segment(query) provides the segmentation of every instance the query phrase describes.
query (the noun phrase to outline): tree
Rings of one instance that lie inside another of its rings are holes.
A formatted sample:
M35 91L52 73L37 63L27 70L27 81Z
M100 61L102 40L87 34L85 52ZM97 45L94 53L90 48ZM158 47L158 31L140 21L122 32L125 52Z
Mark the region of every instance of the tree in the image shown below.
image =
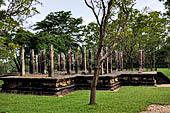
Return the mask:
M166 9L167 9L166 13L165 13L170 19L170 1L168 0L160 0L158 1L164 2L165 8Z
M91 86L90 103L91 104L95 104L96 98L96 89L97 83L99 76L99 71L102 63L104 59L106 59L111 53L114 47L116 47L124 37L125 37L127 28L126 29L126 24L129 18L129 15L130 11L132 8L134 1L128 0L121 1L107 0L109 1L101 0L90 0L90 2L86 0L84 0L86 5L91 9L96 19L97 23L99 27L99 36L97 39L97 52L95 65L94 74ZM105 56L101 56L101 52L104 47L108 47L109 48L104 55Z
M85 45L90 48L95 48L97 44L97 39L99 36L99 27L97 23L91 22L93 23L90 23L85 27L84 32L84 36L85 36L84 40L82 40L83 45Z
M62 52L66 52L68 46L72 46L74 48L78 46L78 43L76 42L80 42L82 35L83 37L83 33L82 31L84 27L82 24L83 20L82 18L76 18L72 17L72 15L70 11L67 12L61 11L57 12L52 12L45 17L45 19L40 22L37 22L34 27L35 27L34 30L38 31L37 34L37 36L35 40L37 47L35 48L42 48L42 46L46 48L48 45L50 43L54 45L55 50L57 53Z
M1 61L2 59L9 60L15 59L14 54L14 52L15 54L18 47L19 49L19 45L18 43L14 43L14 40L16 36L16 32L17 32L19 28L23 27L23 23L27 20L26 19L31 17L38 13L39 13L36 8L35 6L38 4L42 4L37 0L27 0L29 1L23 0L7 0L9 1L0 0L0 8L3 8L1 9L0 10L0 39L2 39L0 43L1 47L0 48L0 52L1 52L5 53L0 56ZM4 6L4 8L1 7Z

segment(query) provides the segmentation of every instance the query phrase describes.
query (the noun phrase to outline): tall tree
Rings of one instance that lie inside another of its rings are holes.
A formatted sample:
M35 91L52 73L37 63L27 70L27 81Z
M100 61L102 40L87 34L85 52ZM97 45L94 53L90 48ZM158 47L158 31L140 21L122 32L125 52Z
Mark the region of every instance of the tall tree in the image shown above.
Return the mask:
M96 19L97 23L99 27L99 36L97 39L97 52L95 66L94 74L91 86L90 103L91 104L95 104L96 98L96 89L97 83L99 76L99 71L102 63L104 59L106 59L111 53L114 47L116 47L120 42L125 36L127 28L126 29L126 24L129 18L130 12L132 8L134 1L132 0L114 1L116 0L93 0L87 1L89 0L84 0L86 5L91 9ZM107 46L109 48L104 55L105 56L101 56L101 52L104 47L106 47Z
M2 39L0 43L1 47L0 48L0 52L3 52L4 54L0 56L0 59L4 58L10 60L15 59L14 54L19 46L19 44L15 43L14 44L14 40L16 36L16 32L17 32L19 28L23 27L23 23L27 20L26 19L31 17L38 13L39 13L36 8L35 6L38 4L42 4L38 1L40 0L0 0L0 39Z
M67 51L67 47L70 46L77 47L78 45L77 41L78 42L80 41L82 36L83 36L83 32L82 31L84 27L82 24L83 20L82 18L76 18L72 17L72 15L70 11L64 12L65 11L61 11L57 12L52 12L45 17L45 19L40 22L37 22L35 25L35 26L34 30L38 31L37 34L37 38L36 40L38 48L43 48L40 46L47 46L48 48L48 43L52 43L54 46L56 52L65 52Z

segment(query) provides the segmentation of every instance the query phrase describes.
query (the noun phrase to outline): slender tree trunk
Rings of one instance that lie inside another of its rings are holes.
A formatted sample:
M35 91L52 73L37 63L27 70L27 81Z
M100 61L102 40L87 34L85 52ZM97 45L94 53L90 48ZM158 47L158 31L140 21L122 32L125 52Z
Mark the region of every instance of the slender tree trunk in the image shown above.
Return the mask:
M126 58L126 72L128 69L128 60Z
M152 72L153 70L153 63L152 65L153 61L152 62L153 59L151 57L150 62L150 67Z
M155 71L156 71L156 62L155 53L154 51L153 59L153 63Z
M94 76L92 81L91 88L90 101L89 105L90 103L90 105L95 104L96 98L96 88L99 75L100 68L95 68L94 72ZM98 64L97 67L99 67Z
M133 61L131 57L130 63L131 67L130 65L131 71L133 71Z
M21 72L21 67L20 69L21 66L17 60L15 56L14 58L14 62L17 68L18 72Z

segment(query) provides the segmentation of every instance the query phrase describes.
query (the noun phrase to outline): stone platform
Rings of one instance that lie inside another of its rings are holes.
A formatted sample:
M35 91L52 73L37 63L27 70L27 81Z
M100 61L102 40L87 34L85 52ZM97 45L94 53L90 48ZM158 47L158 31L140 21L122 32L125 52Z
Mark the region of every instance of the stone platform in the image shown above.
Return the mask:
M90 89L91 84L93 77L93 75L88 75L77 74L67 75L62 72L63 73L56 73L54 77L48 77L48 75L44 75L38 74L34 75L28 74L25 76L8 76L0 77L0 80L4 81L1 92L10 93L17 93L28 94L47 95L64 95L70 92L77 90ZM129 85L146 85L153 86L157 83L156 82L155 76L157 76L157 72L141 72L143 73L135 72L112 72L114 73L104 75L100 75L99 78L97 88L99 90L114 90L120 87L120 86Z

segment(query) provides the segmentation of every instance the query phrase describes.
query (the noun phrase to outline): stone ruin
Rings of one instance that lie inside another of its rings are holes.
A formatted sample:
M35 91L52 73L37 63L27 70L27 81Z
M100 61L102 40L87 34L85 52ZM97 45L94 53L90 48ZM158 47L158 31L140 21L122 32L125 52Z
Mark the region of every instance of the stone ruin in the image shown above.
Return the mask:
M72 54L71 47L68 47L68 49L67 53L60 53L57 57L57 66L54 65L54 49L53 45L50 45L49 50L49 58L46 58L46 51L45 49L41 50L39 54L37 55L34 54L34 50L32 49L31 48L30 61L30 74L40 73L45 74L49 73L48 74L49 77L54 77L55 71L55 66L57 69L57 71L67 71L67 74L75 73L79 73L80 72L83 74L92 74L95 64L95 60L96 48L94 51L94 56L93 53L92 48L90 48L89 47L88 52L87 51L85 46L82 47L82 52L79 56L79 50L77 47L74 54ZM115 55L114 59L112 55L107 58L102 62L100 74L102 75L105 74L112 73L113 67L112 68L113 62L113 60L115 60L115 65L116 71L123 71L123 52L119 51L115 51ZM143 72L144 70L144 52L143 50L139 50L138 59L139 68L139 72ZM22 46L21 51L21 74L19 75L24 76L25 74L25 66L24 53L24 49ZM101 55L101 57L107 49L106 47L106 50L102 50ZM48 72L47 69L47 60L45 59L48 59ZM88 54L88 56L87 57L87 52Z
M89 47L88 52L85 46L82 47L81 55L77 47L73 55L71 48L72 47L68 47L67 53L62 53L58 54L57 59L57 64L54 64L54 49L53 45L49 45L49 54L47 58L46 54L46 50L44 49L39 52L38 55L35 55L34 50L31 50L30 59L30 74L25 73L25 68L24 49L22 46L21 51L21 69L20 76L8 76L0 77L0 80L4 81L1 92L12 93L34 94L43 95L64 95L70 92L77 90L86 89L90 89L91 84L93 77L93 72L95 64L96 58L95 59L96 53L96 48L94 51ZM112 55L105 59L102 63L100 69L100 73L97 86L97 90L115 90L121 86L128 85L148 85L153 86L157 83L156 79L157 75L157 72L141 72L144 71L144 51L140 50L139 53L139 72L123 72L123 52L119 51L115 51L114 58ZM116 71L113 71L113 60L115 60L115 65ZM102 55L106 52L107 48L104 50L102 50L101 55ZM48 68L46 67L48 63Z

